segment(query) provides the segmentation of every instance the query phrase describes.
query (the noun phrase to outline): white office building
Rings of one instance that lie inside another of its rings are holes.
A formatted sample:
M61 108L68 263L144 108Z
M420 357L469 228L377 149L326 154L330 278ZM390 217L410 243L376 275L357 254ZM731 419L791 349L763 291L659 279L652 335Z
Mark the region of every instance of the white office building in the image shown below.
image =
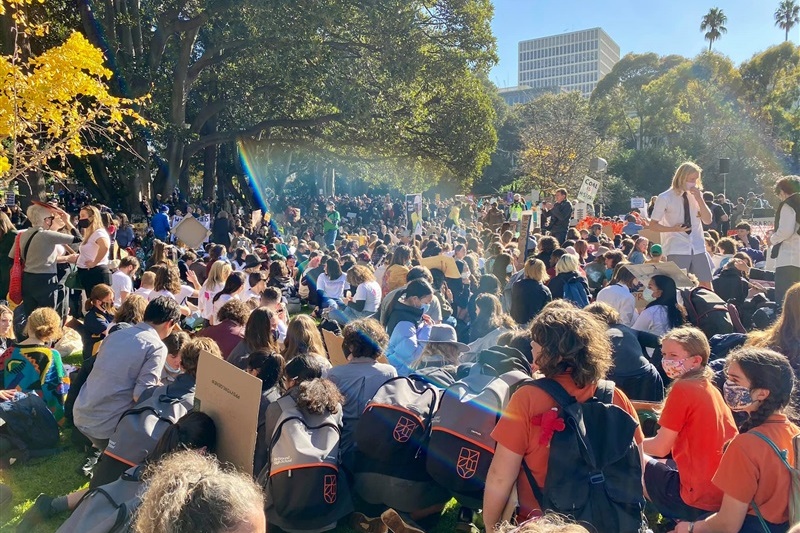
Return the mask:
M599 81L620 60L620 48L602 28L594 28L585 30L523 41L519 42L519 56L518 85L537 89L569 91L579 91L586 97L590 96Z

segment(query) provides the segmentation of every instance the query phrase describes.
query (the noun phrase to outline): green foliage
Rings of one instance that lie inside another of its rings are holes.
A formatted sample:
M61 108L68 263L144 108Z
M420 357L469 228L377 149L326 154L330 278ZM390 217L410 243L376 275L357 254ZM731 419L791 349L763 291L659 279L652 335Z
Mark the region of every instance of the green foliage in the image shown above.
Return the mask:
M662 189L666 189L676 168L688 157L680 148L671 149L661 146L637 150L625 150L620 152L617 157L609 160L608 175L616 176L628 186L635 196L649 197Z

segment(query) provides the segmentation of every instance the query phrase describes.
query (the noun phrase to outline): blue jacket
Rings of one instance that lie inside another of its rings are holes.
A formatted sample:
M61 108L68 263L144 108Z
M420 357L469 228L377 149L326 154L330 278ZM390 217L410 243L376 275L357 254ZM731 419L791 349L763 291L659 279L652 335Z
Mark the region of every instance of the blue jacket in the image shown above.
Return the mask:
M153 229L155 237L161 240L165 240L170 230L169 218L166 214L159 212L152 217L151 225Z

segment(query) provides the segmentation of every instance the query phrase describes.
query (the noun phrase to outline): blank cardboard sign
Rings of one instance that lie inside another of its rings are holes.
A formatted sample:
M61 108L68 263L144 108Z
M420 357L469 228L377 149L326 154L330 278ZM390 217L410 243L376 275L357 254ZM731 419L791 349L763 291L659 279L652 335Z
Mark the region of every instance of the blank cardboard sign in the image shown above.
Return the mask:
M196 249L200 248L210 232L193 216L186 216L173 229L173 234L181 241L191 248Z
M248 475L253 472L253 462L255 450L262 381L224 360L216 357L207 352L201 352L198 364L194 409L209 415L215 421L217 433L217 456L222 461L231 463Z

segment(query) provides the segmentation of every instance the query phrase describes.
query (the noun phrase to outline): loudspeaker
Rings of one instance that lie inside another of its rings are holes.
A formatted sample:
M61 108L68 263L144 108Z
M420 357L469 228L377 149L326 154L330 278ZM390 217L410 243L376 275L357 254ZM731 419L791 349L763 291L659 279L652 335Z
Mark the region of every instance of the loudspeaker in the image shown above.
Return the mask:
M730 171L730 159L728 158L720 158L719 161L719 173L722 174L728 174Z

